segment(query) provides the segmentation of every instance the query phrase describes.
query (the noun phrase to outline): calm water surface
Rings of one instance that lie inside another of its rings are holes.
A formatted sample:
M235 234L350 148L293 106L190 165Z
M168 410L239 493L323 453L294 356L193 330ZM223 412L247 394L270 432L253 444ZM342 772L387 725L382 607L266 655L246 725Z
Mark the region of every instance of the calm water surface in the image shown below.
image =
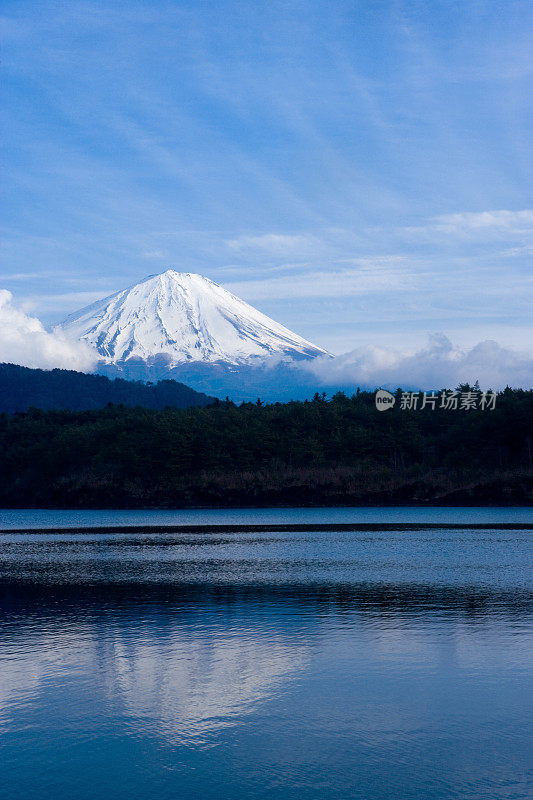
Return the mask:
M208 534L146 533L131 533L81 532L7 533L0 535L0 794L4 798L304 798L419 799L430 798L528 798L528 772L531 762L533 567L531 530L447 530ZM502 521L491 508L485 520ZM107 524L122 524L110 511ZM235 523L250 520L233 512Z
M156 525L262 523L379 522L442 522L479 523L516 522L533 523L533 507L466 507L460 508L438 507L352 507L330 508L266 508L230 509L96 510L10 509L0 509L0 529L19 528L42 528L90 526L97 527L124 525Z

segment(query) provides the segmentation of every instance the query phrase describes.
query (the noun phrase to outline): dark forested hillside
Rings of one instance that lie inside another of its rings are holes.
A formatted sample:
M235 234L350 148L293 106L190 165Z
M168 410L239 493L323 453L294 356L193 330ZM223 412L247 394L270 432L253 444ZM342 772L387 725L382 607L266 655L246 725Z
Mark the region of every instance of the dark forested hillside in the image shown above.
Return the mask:
M44 411L0 415L0 505L107 507L213 505L407 503L468 504L533 503L533 392L508 389L498 395L494 410L401 409L400 404L385 412L376 411L373 393L362 392L350 398L339 393L330 400L318 395L311 401L267 405L219 403L203 408L153 410L115 406L86 412Z
M32 407L43 409L67 409L76 411L102 408L109 403L160 409L170 406L185 408L192 406L204 406L214 400L204 394L197 392L185 385L168 379L155 384L145 384L139 381L128 381L120 379L111 380L106 377L59 369L50 370L32 369L13 364L0 363L0 412L24 411Z

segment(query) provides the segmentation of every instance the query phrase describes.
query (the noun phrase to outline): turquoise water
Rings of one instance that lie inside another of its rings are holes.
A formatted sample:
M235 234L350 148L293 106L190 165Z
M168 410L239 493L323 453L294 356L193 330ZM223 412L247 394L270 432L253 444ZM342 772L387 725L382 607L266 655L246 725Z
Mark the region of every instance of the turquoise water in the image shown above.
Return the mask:
M532 531L491 529L295 532L148 533L141 528L133 533L14 533L0 534L0 796L8 798L333 798L527 798L531 759ZM468 509L469 521L511 521L501 512ZM423 510L427 520L457 521L460 510ZM83 512L105 514L108 526L147 512ZM254 512L277 522L286 510ZM357 511L379 518L378 510L343 510L341 521ZM227 522L251 521L234 510ZM50 512L7 512L29 517ZM55 516L49 524L69 524Z

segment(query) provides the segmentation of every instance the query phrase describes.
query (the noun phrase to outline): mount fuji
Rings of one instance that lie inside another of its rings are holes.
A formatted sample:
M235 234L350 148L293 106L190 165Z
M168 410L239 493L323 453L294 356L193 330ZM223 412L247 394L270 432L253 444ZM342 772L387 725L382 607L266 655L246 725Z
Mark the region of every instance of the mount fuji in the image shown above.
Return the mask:
M265 315L211 280L200 275L167 270L107 297L68 316L57 328L69 339L83 341L96 350L100 357L98 371L108 375L147 380L173 378L210 392L231 390L230 395L243 397L265 387L265 367L269 383L277 366L287 373L293 363L330 356L325 350L311 343Z

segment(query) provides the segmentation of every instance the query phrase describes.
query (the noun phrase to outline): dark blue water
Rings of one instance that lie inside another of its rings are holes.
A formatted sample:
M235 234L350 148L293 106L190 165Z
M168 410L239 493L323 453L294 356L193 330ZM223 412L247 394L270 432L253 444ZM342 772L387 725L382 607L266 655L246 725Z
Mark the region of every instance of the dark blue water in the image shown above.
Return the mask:
M533 523L533 507L417 507L350 507L328 508L270 508L204 509L112 510L0 509L0 529L27 528L84 527L130 525L165 525L250 523L255 524L336 522L340 523L431 522L489 523L508 522Z
M447 530L210 534L88 533L0 534L0 796L7 798L307 798L414 798L527 798L530 760L533 636L532 533L525 530L465 529Z

